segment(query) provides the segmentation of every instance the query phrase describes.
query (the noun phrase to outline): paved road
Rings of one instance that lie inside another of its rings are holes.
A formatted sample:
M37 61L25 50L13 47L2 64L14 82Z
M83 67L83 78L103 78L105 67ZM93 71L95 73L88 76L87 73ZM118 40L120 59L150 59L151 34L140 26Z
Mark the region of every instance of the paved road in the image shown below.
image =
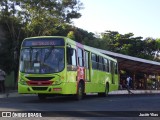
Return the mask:
M142 113L146 113L146 115L151 113L158 114L159 117L145 117L145 120L159 120L160 118L160 94L156 94L152 95L109 95L109 96L105 98L101 97L97 97L96 95L91 95L87 96L84 100L80 101L76 101L71 97L62 97L48 98L47 100L43 101L39 101L37 97L38 96L23 96L4 98L0 98L0 110L3 111L55 111L70 111L69 114L71 116L72 114L74 117L64 117L67 115L63 113L62 119L67 119L78 119L82 120L87 119L109 119L111 118L110 117L95 117L97 115L102 114L102 116L106 113L96 112L92 112L95 111L115 111L110 115L117 114L118 117L112 118L114 117L111 117L112 119L119 120L123 120L129 115L133 116L126 119L130 120L139 119L143 119L139 117L134 117L134 114L133 111L139 111L138 115L139 114ZM82 111L79 113L83 113L81 118L73 115L79 115L78 114L78 113L74 111ZM132 111L130 112L126 112L124 116L122 116L121 112L114 112L116 111ZM56 120L61 119L60 115L62 115L61 112L58 117L54 117ZM91 117L83 117L83 115L93 115L94 117L90 118ZM43 118L42 116L41 120L46 119L45 117ZM136 116L138 114L136 113L135 113ZM54 119L52 118L47 118L50 119ZM15 120L18 118L14 118ZM30 118L31 120L34 118Z

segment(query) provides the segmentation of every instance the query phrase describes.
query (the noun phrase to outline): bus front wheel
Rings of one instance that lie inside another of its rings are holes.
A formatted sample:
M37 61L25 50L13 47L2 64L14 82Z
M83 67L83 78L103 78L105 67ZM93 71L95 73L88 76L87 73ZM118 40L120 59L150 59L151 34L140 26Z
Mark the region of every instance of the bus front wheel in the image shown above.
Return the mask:
M78 88L76 96L76 100L81 100L83 98L84 90L83 84L81 82L78 84Z

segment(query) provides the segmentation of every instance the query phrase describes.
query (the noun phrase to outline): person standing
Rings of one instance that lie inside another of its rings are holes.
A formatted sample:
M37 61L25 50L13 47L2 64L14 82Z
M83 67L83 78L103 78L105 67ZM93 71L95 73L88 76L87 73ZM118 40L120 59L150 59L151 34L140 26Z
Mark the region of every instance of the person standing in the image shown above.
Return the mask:
M128 91L129 94L133 93L130 91L131 80L132 80L130 76L128 76L126 80L126 87Z
M0 71L0 91L3 93L5 93L5 80L6 74L1 68Z
M129 75L126 80L127 82L127 89L130 89L130 81L131 79Z

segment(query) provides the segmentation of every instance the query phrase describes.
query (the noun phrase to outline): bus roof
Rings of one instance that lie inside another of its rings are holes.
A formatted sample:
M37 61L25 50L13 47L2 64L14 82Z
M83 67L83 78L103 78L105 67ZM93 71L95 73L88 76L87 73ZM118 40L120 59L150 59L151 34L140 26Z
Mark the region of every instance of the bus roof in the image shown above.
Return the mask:
M75 41L63 36L38 36L34 37L29 37L24 39L24 42L26 40L40 38L62 38L68 43L75 45L77 45L82 48L82 46L85 50L90 51L93 53L94 53L108 59L113 61L116 62L117 62L117 60L113 58L99 52L94 48L86 45L84 45Z
M29 37L24 39L24 40L28 39L39 38L67 38L63 36L36 36L34 37Z
M96 54L108 59L113 61L116 62L117 62L117 60L113 58L99 52L94 48L86 45L81 44L66 37L64 38L66 38L68 43L76 45L79 44L79 47L83 46L84 49Z

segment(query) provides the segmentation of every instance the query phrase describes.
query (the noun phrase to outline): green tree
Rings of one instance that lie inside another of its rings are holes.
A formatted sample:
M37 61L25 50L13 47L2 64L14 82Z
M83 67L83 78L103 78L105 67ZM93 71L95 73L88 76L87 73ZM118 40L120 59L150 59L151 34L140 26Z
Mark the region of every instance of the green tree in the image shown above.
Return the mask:
M153 56L154 52L158 49L157 48L156 40L150 37L149 37L143 40L143 46L141 46L143 49L143 53L146 59L153 60Z
M155 47L158 52L160 49L160 38L158 38L155 40L156 44L155 42L156 46Z
M75 40L75 38L74 31L69 31L69 34L68 32L67 37L73 40Z
M107 31L104 33L102 33L102 39L107 41L106 44L106 48L111 51L120 53L132 56L148 59L152 59L152 54L155 49L155 40L151 39L142 40L142 37L134 37L134 34L132 33L128 33L123 35L117 32L113 31Z
M71 19L75 18L79 18L81 15L79 12L83 5L82 4L79 0L28 0L2 0L4 1L0 1L0 27L2 31L5 31L5 39L1 40L1 37L0 39L1 49L5 50L6 53L5 53L1 51L0 53L2 56L6 55L5 59L1 58L1 65L6 66L8 66L6 71L11 71L13 65L15 65L13 61L14 61L14 56L15 51L18 51L21 42L25 37L43 35L51 35L64 34L60 31L58 30L64 29L65 34L66 34L67 33L64 27L67 23L71 23ZM7 59L9 64L3 64L3 62L7 61Z
M0 28L3 33L4 39L0 37L0 41L2 45L1 47L0 56L2 56L4 57L1 57L0 64L7 73L9 73L15 68L17 68L17 66L14 66L18 64L16 61L18 61L18 58L14 58L16 57L13 55L17 54L21 39L23 39L24 35L23 28L23 24L21 22L21 17L17 14L15 6L17 5L12 2L13 1L3 0L5 1L0 1Z
M27 25L25 29L29 31L27 31L27 36L47 35L55 34L58 33L57 28L62 25L67 23L71 23L71 19L81 17L81 14L78 12L81 8L82 10L82 3L78 0L38 0L34 1L26 0L17 0L20 2L19 5L19 6L23 11L24 18L24 22L26 22L26 26Z

